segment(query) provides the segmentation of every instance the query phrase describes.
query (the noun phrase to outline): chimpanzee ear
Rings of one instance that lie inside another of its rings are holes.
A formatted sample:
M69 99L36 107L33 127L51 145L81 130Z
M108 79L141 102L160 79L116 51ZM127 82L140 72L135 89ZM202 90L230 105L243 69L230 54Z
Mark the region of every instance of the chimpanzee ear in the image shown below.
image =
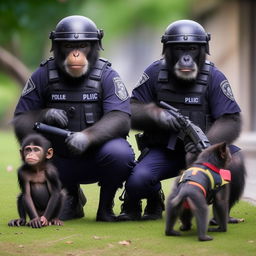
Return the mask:
M24 162L24 157L22 149L19 150L21 158Z
M46 159L49 159L53 157L53 148L49 148L47 151L46 155Z
M219 144L219 150L221 158L224 159L227 157L227 148L226 150L227 145L226 142L223 142Z

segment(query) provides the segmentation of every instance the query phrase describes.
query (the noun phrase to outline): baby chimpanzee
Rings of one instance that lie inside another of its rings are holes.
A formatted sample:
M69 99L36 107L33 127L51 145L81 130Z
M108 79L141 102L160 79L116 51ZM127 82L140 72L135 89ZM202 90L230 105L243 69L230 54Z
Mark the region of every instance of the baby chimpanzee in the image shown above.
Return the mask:
M20 152L21 153L21 157L24 163L18 170L18 179L21 191L21 193L18 197L17 203L18 211L20 218L12 220L7 224L10 226L22 226L26 225L26 217L27 214L31 220L27 224L33 228L41 228L42 226L53 225L64 225L58 218L62 205L64 194L61 190L61 184L58 177L58 174L55 167L49 162L53 155L53 150L49 141L39 134L33 134L26 137L23 141Z
M173 229L179 215L182 223L180 230L185 231L191 229L192 212L195 215L196 219L199 241L205 241L212 240L213 238L207 235L208 219L208 204L214 202L215 208L215 214L219 227L209 229L209 231L215 231L224 232L227 230L228 212L229 207L228 202L229 194L228 183L231 179L231 175L229 171L224 169L231 160L231 155L226 143L220 143L211 146L200 153L197 159L189 169L185 170L181 176L175 182L173 190L168 199L167 204L167 210L165 234L168 236L178 236L181 234ZM224 193L215 193L216 191L222 189Z

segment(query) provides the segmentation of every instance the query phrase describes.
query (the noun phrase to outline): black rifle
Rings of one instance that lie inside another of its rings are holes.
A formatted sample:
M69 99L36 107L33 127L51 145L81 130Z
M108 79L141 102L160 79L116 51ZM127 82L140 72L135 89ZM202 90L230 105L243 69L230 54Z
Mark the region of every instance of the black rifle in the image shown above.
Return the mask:
M172 106L162 101L160 101L160 105L164 108L173 116L177 119L181 127L181 129L182 137L187 136L188 136L195 145L198 151L200 151L200 152L205 149L211 145L207 137L200 127L197 126L190 121L188 117L182 115L180 111Z
M60 137L65 138L71 135L74 132L71 132L71 131L59 128L45 124L44 123L36 122L34 125L33 129L39 132L40 133L47 135L52 135Z

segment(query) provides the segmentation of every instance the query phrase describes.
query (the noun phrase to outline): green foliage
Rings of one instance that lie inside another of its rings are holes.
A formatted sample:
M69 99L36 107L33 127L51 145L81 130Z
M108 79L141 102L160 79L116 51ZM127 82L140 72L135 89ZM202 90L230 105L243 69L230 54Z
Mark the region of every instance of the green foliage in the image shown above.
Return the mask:
M162 0L158 1L152 0L127 0L129 1L111 0L104 1L98 0L94 0L92 1L87 1L80 13L80 14L87 15L96 21L99 26L103 28L106 33L113 37L121 34L125 34L132 30L136 30L137 27L163 27L163 31L167 25L175 19L179 19L188 15L191 0Z
M0 38L0 44L12 52L30 66L39 64L38 60L41 60L44 51L43 50L46 44L49 40L48 39L49 32L55 28L57 22L62 18L68 15L74 14L81 4L82 0L77 0L73 1L69 0L24 0L20 1L12 0L7 1L0 1L0 18L1 30L4 32ZM32 48L34 52L30 52Z
M8 110L9 111L11 110L10 106L13 106L15 103L17 99L19 92L19 90L16 83L3 73L0 73L0 120L3 120L4 117Z
M34 67L38 65L42 59L49 55L50 41L48 38L49 33L54 29L58 21L66 16L75 14L87 16L93 20L99 28L102 28L107 36L103 40L111 40L109 39L124 34L138 27L155 27L160 26L164 29L170 22L188 15L191 0L162 0L158 1L152 0L105 0L89 0L85 1L79 0L26 0L18 1L14 0L4 1L0 2L0 22L1 30L4 32L0 38L0 44L13 53L26 63L29 67Z
M1 256L16 256L20 255L29 256L84 256L91 255L98 256L102 255L107 256L182 256L196 256L200 255L215 256L254 256L256 249L256 231L255 227L256 219L256 207L245 202L241 202L232 210L232 217L245 217L245 222L238 224L228 224L228 233L211 233L215 240L208 242L198 242L197 238L195 223L190 232L182 232L182 237L166 237L164 234L164 227L165 223L164 219L156 221L112 223L95 222L95 218L98 204L99 188L96 184L84 185L82 187L87 197L88 201L85 207L85 218L65 222L63 227L52 226L40 229L34 229L27 227L8 227L7 223L10 219L17 218L16 199L18 192L16 169L20 163L20 159L17 144L12 133L0 131L0 153L1 157L0 166L0 175L1 187L0 200L1 204L0 225L0 246ZM166 196L170 190L171 180L166 180L161 183ZM120 202L117 197L123 192L119 189L115 202L116 204L114 210L117 215L120 211ZM134 134L131 132L130 141L134 143L133 138ZM176 225L178 230L179 224Z

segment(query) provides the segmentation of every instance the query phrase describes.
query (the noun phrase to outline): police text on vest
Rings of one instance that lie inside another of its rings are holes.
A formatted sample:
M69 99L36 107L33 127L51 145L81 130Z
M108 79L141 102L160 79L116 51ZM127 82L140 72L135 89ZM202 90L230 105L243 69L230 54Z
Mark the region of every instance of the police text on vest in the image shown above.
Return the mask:
M66 94L52 94L51 96L52 100L61 101L62 100L66 100Z

